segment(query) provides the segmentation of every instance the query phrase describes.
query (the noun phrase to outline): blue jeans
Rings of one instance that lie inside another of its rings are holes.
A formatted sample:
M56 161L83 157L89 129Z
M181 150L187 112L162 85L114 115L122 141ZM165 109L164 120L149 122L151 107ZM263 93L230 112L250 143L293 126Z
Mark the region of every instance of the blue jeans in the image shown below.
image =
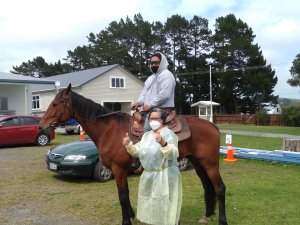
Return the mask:
M144 133L145 133L151 130L151 128L149 124L148 115L150 113L146 112L141 112L141 113L144 118Z

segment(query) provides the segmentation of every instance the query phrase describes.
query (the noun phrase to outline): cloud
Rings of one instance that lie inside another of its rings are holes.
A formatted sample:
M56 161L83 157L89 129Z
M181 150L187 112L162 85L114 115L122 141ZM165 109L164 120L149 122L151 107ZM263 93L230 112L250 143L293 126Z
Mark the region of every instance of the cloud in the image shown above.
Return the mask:
M143 0L112 0L108 1L90 0L75 0L71 1L65 0L11 0L1 2L0 21L0 47L1 51L0 60L0 71L9 72L13 65L19 65L38 56L44 57L47 62L55 62L65 57L68 50L73 50L77 47L88 44L86 37L90 32L97 33L106 28L114 20L118 21L128 16L132 19L134 14L141 13L144 19L150 22L159 21L163 23L171 16L177 14L182 16L189 20L195 15L208 19L210 28L214 30L215 19L232 13L239 19L248 24L256 35L255 42L260 46L268 64L275 68L279 81L274 91L281 96L299 98L299 88L292 88L286 84L286 80L290 78L289 69L296 55L300 53L300 29L299 10L300 2L295 0L276 1L270 0L228 0L224 1L216 0L167 0L163 1Z
M291 78L289 71L291 67L291 64L286 64L288 65L278 67L274 67L278 76L278 82L275 88L274 95L279 95L279 97L290 98L299 99L300 91L299 87L291 87L291 86L287 84L287 79Z

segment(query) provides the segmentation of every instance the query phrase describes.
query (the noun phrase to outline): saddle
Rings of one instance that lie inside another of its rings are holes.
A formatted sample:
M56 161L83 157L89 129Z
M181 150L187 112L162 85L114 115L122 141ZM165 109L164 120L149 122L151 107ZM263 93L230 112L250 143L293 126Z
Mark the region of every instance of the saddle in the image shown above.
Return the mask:
M190 137L191 133L188 124L186 120L183 116L177 116L174 110L168 110L165 110L168 114L165 121L165 125L171 130L178 136L178 141L181 141L186 139ZM141 112L134 112L131 118L130 123L130 131L134 139L133 142L137 142L138 141L142 138L144 131L144 118Z

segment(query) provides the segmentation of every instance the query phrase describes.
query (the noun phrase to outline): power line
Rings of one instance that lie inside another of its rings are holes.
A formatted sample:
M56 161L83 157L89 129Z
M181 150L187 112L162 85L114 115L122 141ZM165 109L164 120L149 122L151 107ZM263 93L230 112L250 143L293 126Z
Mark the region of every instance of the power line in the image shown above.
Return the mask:
M246 67L230 69L225 69L224 71L216 70L210 72L212 73L221 73L230 72L245 71L258 69L266 67L267 66L253 66L249 67ZM177 73L176 76L183 76L194 75L209 74L209 70L205 71L207 70L200 70L202 71L193 72Z
M212 70L211 73L221 73L230 72L245 71L258 69L266 67L267 66L253 66L249 67L246 67L230 69L225 69L224 71L216 70ZM209 69L207 70L203 70L192 72L178 73L174 73L175 77L182 76L188 76L197 75L208 74L210 73ZM140 78L146 78L150 75L144 75L142 76L137 76Z

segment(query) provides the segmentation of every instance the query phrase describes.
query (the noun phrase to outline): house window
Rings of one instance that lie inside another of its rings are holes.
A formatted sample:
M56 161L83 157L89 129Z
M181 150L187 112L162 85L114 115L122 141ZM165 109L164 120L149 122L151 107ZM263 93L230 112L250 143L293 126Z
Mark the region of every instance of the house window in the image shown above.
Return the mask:
M207 112L206 107L199 107L200 113L200 115L207 115Z
M32 109L40 109L40 96L36 95L37 96L32 96Z
M8 98L6 97L0 97L0 110L8 110Z
M111 77L110 83L110 87L113 88L125 88L125 78L123 77Z

